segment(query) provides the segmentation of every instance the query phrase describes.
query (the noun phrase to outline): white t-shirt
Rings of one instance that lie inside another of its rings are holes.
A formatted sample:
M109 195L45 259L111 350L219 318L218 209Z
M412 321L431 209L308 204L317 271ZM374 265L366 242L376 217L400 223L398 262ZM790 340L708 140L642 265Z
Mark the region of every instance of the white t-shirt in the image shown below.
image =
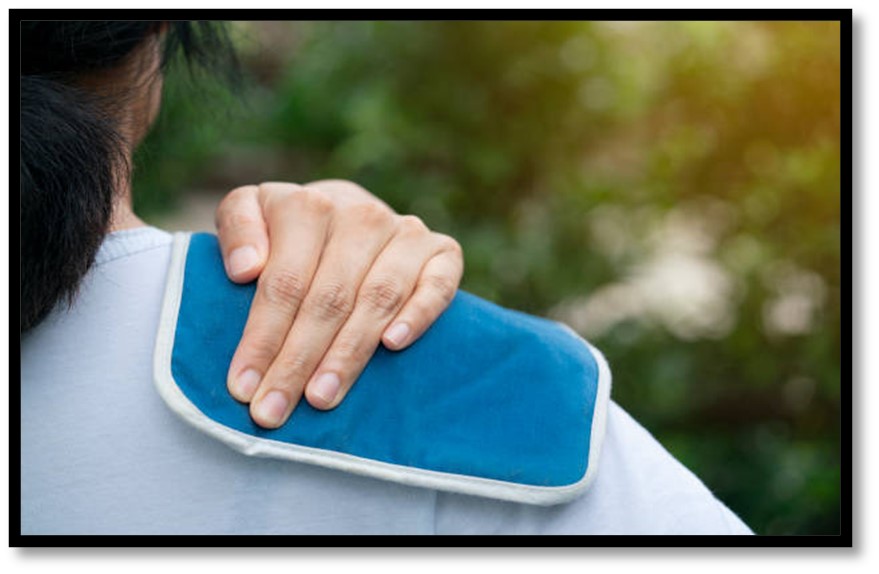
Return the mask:
M564 505L539 507L421 489L288 461L246 457L189 426L169 410L153 387L152 357L172 236L152 227L113 233L105 241L71 309L60 307L22 340L21 422L21 528L23 534L352 534L748 534L752 531L620 407L611 402L598 473L585 495Z

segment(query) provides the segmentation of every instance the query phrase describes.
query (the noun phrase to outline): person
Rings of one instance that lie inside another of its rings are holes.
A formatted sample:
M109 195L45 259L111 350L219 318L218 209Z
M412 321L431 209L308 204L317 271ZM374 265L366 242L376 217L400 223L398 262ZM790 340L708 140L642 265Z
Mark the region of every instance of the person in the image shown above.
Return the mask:
M397 351L413 343L447 306L460 280L463 263L459 245L450 237L429 231L416 216L396 216L388 206L354 183L328 180L299 186L279 185L242 186L226 196L217 209L218 230L230 280L245 283L260 277L258 295L229 374L229 391L240 401L252 403L254 419L268 428L280 426L289 416L304 391L311 405L325 410L339 404L379 342ZM168 35L163 56L157 22L74 22L63 24L28 22L23 24L22 127L22 332L37 324L61 298L69 301L90 263L107 226L116 231L145 226L133 211L128 169L131 154L158 114L162 85L161 67L169 62L176 47L183 50L190 63L210 69L225 65L229 82L236 82L234 54L220 27L182 22L165 25ZM132 41L143 38L149 45L121 64L133 49ZM88 169L63 169L65 158ZM345 314L346 306L356 306L357 313ZM269 253L269 231L276 248ZM359 301L352 295L362 283ZM301 320L292 323L301 306ZM367 307L381 312L364 314ZM270 411L281 402L281 412Z
M614 402L609 405L600 468L588 492L565 504L538 506L415 487L284 460L245 457L178 419L153 389L153 349L171 253L171 235L142 224L131 210L126 183L131 151L159 110L161 49L179 46L195 62L223 44L215 28L187 23L22 23L22 159L21 534L464 534L661 534L748 534L748 527ZM336 408L379 342L398 350L415 340L450 302L460 276L460 253L453 240L427 232L417 220L390 215L355 184L335 181L310 185L270 184L244 187L228 196L218 215L224 263L232 279L245 282L260 276L243 337L229 368L229 393L250 405L253 421L267 429L283 425L302 394L316 408ZM337 377L328 385L317 384L327 372ZM70 190L90 196L63 197ZM340 262L324 270L324 260Z

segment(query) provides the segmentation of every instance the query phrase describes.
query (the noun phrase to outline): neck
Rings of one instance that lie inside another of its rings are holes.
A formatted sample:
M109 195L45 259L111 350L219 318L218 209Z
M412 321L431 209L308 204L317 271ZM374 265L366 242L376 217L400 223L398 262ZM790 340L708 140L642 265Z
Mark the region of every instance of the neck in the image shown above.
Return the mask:
M113 232L140 227L145 227L146 223L141 220L134 212L130 203L130 194L125 201L119 201L115 206L111 218L111 222L109 232Z
M138 91L133 103L119 118L119 133L127 143L124 170L121 175L111 216L109 232L147 226L135 213L133 207L130 167L132 163L134 151L147 134L158 112L161 99L162 76L159 70L159 44L156 40L149 49L142 50L123 73L127 74L125 84L135 85Z
M132 160L134 145L129 144L127 151L123 170L117 180L117 188L114 194L113 205L108 232L147 226L136 214L133 208L133 198L131 182L131 174L127 166L132 165ZM136 141L129 137L128 142Z

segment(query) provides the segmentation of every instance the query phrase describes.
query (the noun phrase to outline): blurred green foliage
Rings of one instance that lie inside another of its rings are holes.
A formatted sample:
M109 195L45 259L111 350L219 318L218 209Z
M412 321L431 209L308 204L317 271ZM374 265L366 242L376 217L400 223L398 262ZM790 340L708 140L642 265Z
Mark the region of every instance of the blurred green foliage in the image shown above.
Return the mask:
M147 216L175 204L172 190L194 185L223 189L264 180L306 181L326 177L351 179L367 187L399 211L419 214L431 227L456 236L466 251L464 288L505 305L567 321L605 352L614 373L614 397L759 534L839 533L840 529L840 388L841 382L840 313L840 28L833 22L278 22L234 24L251 82L244 105L227 94L206 94L198 82L178 90L179 78L168 78L163 117L136 159L136 201Z

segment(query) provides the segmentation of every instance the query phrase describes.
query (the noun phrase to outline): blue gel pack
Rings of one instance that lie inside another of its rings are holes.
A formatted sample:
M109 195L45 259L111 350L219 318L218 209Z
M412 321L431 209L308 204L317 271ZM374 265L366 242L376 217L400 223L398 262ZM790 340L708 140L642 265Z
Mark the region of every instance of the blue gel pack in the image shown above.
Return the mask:
M415 486L534 504L555 504L571 500L587 488L596 471L610 392L610 373L601 354L564 325L503 308L465 292L459 292L447 310L418 341L404 351L392 352L380 346L342 403L332 411L319 411L302 399L285 425L271 431L253 423L247 405L235 401L226 388L227 370L244 328L256 284L236 285L227 279L216 237L209 234L175 234L175 238L155 353L155 382L162 397L175 412L198 429L248 455L265 456L318 465Z

